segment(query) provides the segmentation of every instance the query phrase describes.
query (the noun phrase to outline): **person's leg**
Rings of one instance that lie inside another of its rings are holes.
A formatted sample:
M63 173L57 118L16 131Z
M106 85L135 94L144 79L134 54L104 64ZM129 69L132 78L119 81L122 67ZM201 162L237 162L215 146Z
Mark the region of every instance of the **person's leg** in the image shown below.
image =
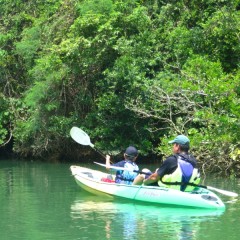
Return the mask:
M134 185L141 185L143 183L144 179L146 179L151 173L152 172L148 169L145 168L141 171L143 172L150 173L148 174L138 174L136 178L134 179L133 184Z

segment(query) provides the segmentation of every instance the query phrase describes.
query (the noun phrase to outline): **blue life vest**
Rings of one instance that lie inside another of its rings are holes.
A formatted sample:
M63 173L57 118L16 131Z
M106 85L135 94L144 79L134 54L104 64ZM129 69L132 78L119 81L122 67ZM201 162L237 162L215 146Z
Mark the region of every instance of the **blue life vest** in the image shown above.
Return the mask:
M184 160L183 161L179 155L178 159L178 163L181 169L182 175L182 177L181 182L184 183L188 183L190 180L191 179L194 167L193 168L192 164ZM181 185L180 190L183 191L186 189L186 185Z
M124 170L117 171L116 176L115 182L118 183L124 184L131 185L133 181L137 175L139 173L133 172L134 170L139 171L139 167L135 164L137 163L127 160L125 164L124 163L124 168L130 169L128 170L130 171Z

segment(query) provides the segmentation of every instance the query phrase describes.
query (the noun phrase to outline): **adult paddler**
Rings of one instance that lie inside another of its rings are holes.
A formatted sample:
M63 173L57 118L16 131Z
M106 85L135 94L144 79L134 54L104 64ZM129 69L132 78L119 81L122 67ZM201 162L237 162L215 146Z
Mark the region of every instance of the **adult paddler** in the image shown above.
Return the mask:
M173 145L172 150L173 154L166 158L166 159L158 169L153 173L150 172L151 175L139 174L134 180L133 184L138 185L142 184L146 185L150 185L156 183L160 186L165 186L171 188L177 189L183 191L192 191L194 188L194 186L188 185L189 183L198 184L200 181L200 176L199 172L197 168L197 160L193 155L189 154L190 144L190 140L184 135L178 135L175 139L169 142L169 143ZM149 173L148 169L141 170Z

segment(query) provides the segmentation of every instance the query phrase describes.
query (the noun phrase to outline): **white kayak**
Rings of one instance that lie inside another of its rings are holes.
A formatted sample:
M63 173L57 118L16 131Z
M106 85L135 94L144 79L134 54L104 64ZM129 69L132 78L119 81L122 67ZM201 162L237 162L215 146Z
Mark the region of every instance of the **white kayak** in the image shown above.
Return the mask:
M162 204L173 206L190 207L198 208L217 209L223 209L226 207L222 201L216 194L209 190L204 188L198 188L191 192L181 192L181 191L168 188L155 186L135 185L117 184L109 179L109 174L100 171L94 170L88 168L77 166L71 166L70 169L78 185L89 192L106 194L110 196L115 196L133 200L151 203Z

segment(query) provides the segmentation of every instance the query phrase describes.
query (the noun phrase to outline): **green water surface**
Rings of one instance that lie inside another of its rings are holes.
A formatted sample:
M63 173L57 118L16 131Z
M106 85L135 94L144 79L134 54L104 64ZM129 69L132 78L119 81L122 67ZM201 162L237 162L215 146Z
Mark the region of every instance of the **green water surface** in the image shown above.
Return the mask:
M0 225L0 239L7 240L16 240L20 239L29 240L46 240L111 239L116 240L124 239L128 240L135 239L164 239L168 240L183 239L209 239L213 240L230 239L239 239L240 233L239 225L240 219L240 203L238 199L232 199L223 195L219 195L226 204L226 210L222 211L198 209L178 208L172 208L141 203L136 203L124 200L92 195L78 187L72 176L69 168L71 164L59 164L36 162L9 161L0 161L0 214L1 218ZM208 185L236 192L240 192L239 180L232 180L221 178L214 178L209 175L206 179ZM91 165L91 168L99 169L97 166Z

